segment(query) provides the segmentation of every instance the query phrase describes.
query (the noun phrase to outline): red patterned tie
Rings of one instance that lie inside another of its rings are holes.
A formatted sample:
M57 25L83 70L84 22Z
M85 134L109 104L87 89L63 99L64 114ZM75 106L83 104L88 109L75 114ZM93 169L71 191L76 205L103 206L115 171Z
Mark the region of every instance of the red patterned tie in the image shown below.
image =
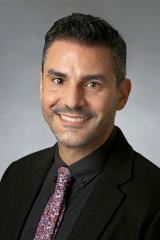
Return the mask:
M58 170L58 176L55 188L55 192L51 196L44 210L42 215L38 226L36 232L34 239L35 240L53 240L55 236L64 214L65 208L65 204L64 197L66 190L69 185L71 179L71 175L67 167L60 167Z

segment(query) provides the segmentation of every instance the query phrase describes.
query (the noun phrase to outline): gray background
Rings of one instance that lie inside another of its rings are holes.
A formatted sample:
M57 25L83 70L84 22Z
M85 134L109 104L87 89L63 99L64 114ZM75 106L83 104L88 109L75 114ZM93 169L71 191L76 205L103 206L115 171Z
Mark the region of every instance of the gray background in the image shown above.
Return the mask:
M39 74L44 36L47 30L57 18L70 14L72 12L79 12L88 13L103 17L111 22L122 34L126 40L128 45L128 77L132 79L133 86L131 95L126 108L117 114L117 118L116 122L122 129L132 146L157 165L160 166L160 146L159 139L160 131L159 127L160 117L159 100L160 102L160 82L159 78L160 60L160 0L146 0L142 1L138 0L103 0L99 1L75 0L64 1L44 0L0 0L0 154L0 176L11 162L31 152L53 145L55 139L42 117L39 100Z

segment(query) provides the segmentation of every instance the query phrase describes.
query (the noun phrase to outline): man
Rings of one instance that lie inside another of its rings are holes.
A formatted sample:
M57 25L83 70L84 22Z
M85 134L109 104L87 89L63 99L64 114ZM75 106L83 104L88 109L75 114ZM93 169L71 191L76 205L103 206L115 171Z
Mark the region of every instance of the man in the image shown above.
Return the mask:
M42 110L44 117L57 139L55 146L29 155L11 164L3 176L0 187L0 240L19 240L41 239L72 240L155 240L160 238L160 169L134 151L128 143L120 129L114 125L116 111L123 109L127 101L131 87L131 82L126 77L126 44L118 32L109 24L102 19L88 15L80 14L73 14L57 21L48 32L46 36L43 54L40 88ZM67 171L69 178L65 174L67 187L64 192L63 179L58 186L59 169ZM60 203L60 196L64 195Z

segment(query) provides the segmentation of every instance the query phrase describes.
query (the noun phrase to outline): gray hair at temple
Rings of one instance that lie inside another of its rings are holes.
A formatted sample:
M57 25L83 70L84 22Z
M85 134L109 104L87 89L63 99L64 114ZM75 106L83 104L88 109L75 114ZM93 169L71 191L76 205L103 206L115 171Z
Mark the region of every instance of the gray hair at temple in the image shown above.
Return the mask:
M113 66L114 71L116 78L117 85L126 78L126 61L127 49L126 44L124 40L116 29L115 29L107 22L104 19L90 15L87 15L79 13L74 13L66 17L60 19L56 21L52 27L50 28L45 37L45 42L43 50L42 63L42 73L44 69L45 60L47 53L47 51L54 41L59 40L73 40L78 42L78 43L90 46L106 46L110 48L112 52Z

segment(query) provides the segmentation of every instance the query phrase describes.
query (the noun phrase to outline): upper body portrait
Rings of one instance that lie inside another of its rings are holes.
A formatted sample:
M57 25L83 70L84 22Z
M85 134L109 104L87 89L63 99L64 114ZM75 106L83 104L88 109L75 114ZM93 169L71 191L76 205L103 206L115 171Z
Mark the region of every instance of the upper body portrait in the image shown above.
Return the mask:
M160 169L134 150L128 142L119 127L115 126L116 112L122 110L126 105L131 89L131 80L127 79L126 68L126 44L119 32L103 19L89 15L76 13L57 20L49 30L46 35L42 59L42 67L40 75L40 93L42 112L45 119L58 142L54 146L26 156L12 163L5 172L0 183L0 240L92 240L155 240L160 238Z

